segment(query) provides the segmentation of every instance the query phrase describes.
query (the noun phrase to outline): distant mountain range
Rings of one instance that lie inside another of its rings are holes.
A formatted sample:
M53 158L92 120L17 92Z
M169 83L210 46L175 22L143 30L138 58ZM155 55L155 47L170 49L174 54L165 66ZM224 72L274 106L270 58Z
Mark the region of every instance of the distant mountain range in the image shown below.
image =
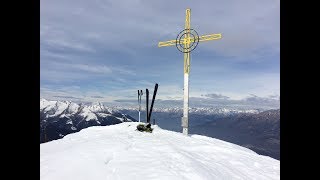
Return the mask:
M253 109L243 111L234 109L232 110L224 108L191 108L189 112L189 133L203 135L219 139L240 145L248 148L260 154L269 156L274 158L280 160L280 109L274 110L268 110L262 111ZM178 132L182 132L181 122L182 110L178 108L161 108L152 113L151 122L155 119L156 124L160 126L161 128ZM127 110L123 109L122 112L130 115L136 119L138 112L135 110ZM141 113L142 121L145 121L145 113L144 111Z
M280 160L280 109L276 110L270 110L262 112L255 114L241 113L230 116L220 118L201 124L196 125L190 129L190 133L204 135L215 138L234 143L250 149L260 154L269 156L274 158Z
M280 109L274 110L248 109L228 108L224 107L218 108L203 107L201 108L189 108L189 133L203 135L219 139L240 145L248 148L260 154L270 156L276 159L280 160ZM75 103L68 101L49 101L44 99L40 99L40 143L49 141L61 138L65 135L79 131L90 126L103 126L116 124L128 121L137 121L138 117L138 113L137 108L107 107L100 103L95 103L88 105ZM154 107L151 118L151 122L155 119L156 124L164 129L181 132L181 118L183 113L182 108L175 107L167 108L160 108ZM145 109L141 110L141 121L145 122L146 118Z
M45 99L40 99L40 143L41 143L61 138L66 135L72 133L80 131L82 129L92 126L103 126L116 124L124 122L138 121L128 115L120 112L120 111L106 107L101 103L95 103L91 105L87 105L74 103L69 101L49 101Z
M235 108L217 107L189 107L189 113L198 113L210 115L211 114L218 114L223 115L221 114L227 115L243 113L258 113L263 111L265 110L259 109L242 109L234 107ZM154 107L153 110L153 112L158 112L177 113L183 113L183 111L182 107L167 107L169 108L161 107ZM137 108L127 107L125 108L116 106L111 108L114 110L122 110L137 111ZM142 106L142 111L146 110L143 107Z

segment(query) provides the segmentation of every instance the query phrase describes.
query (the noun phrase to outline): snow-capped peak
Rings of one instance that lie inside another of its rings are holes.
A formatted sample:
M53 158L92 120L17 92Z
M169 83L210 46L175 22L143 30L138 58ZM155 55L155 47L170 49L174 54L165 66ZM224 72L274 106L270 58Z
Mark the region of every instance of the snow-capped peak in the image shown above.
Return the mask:
M45 99L41 98L40 101L40 110L41 110L49 106L54 106L56 103L56 101L49 101Z
M89 107L83 107L83 108L80 114L78 114L84 117L86 121L94 120L98 120L97 116L96 116L92 110L91 111Z
M81 104L79 105L75 103L68 101L55 101L47 100L43 98L40 98L40 111L44 111L46 112L51 111L55 113L50 113L50 115L51 117L56 116L64 112L66 114L76 114L80 107L84 107L81 109L86 112L83 112L87 115L86 113L88 113L93 112L91 113L100 112L109 112L108 108L107 108L100 102L93 103L90 105L83 105Z
M94 102L96 103L91 103L93 104L87 107L91 110L91 111L96 112L106 111L107 110L104 105L100 102Z
M79 104L68 101L51 101L41 98L40 101L40 124L42 130L46 128L49 124L54 126L59 133L66 134L74 132L76 130L80 130L87 127L98 125L107 125L125 122L129 121L137 121L131 117L118 112L114 113L110 108L106 107L101 103L94 103L90 105ZM48 139L53 139L57 137L52 133L52 137ZM47 141L46 139L42 141Z

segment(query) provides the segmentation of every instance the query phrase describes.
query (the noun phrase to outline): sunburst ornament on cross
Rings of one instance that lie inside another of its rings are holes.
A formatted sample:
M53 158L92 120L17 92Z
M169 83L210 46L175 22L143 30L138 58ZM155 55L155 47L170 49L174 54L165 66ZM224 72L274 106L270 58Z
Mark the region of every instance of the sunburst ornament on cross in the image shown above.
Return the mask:
M190 62L190 54L197 46L199 42L207 41L212 40L217 40L222 38L222 37L221 33L217 34L212 34L200 36L198 34L194 29L191 29L190 23L191 9L186 9L185 29L180 32L177 36L175 40L171 40L158 43L158 47L172 46L176 46L178 50L184 54L184 93L183 100L184 98L183 109L182 126L184 135L188 135L188 129L189 123L188 119L189 113L189 84Z

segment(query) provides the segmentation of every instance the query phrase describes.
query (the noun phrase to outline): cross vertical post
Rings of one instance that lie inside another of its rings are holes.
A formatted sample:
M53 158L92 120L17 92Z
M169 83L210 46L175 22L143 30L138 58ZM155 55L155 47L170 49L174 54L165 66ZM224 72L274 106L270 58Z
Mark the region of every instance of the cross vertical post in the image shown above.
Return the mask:
M183 133L184 135L188 135L188 124L189 97L189 81L190 63L190 52L186 52L188 53L184 53L184 87L183 92L184 90L183 103L183 112L182 123ZM183 41L188 41L190 37L190 20L191 10L186 8L185 30L186 28L185 40ZM190 44L188 43L184 43L184 48L188 49Z

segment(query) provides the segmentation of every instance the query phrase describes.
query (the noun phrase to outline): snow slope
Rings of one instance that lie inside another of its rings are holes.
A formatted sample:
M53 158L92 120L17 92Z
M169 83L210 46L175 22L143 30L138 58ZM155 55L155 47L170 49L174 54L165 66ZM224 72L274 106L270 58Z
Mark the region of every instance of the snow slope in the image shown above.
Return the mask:
M68 180L72 179L83 180L96 180L119 179L124 180L145 179L184 180L188 179L192 180L213 179L218 180L223 179L242 179L246 180L253 179L261 180L266 179L280 179L280 161L274 159L266 156L261 156L250 150L240 146L216 139L198 135L185 136L180 133L164 130L155 125L153 133L148 133L135 131L136 127L139 123L135 122L126 122L120 124L108 126L95 126L84 129L77 133L67 135L62 139L40 144L40 172L41 180Z

